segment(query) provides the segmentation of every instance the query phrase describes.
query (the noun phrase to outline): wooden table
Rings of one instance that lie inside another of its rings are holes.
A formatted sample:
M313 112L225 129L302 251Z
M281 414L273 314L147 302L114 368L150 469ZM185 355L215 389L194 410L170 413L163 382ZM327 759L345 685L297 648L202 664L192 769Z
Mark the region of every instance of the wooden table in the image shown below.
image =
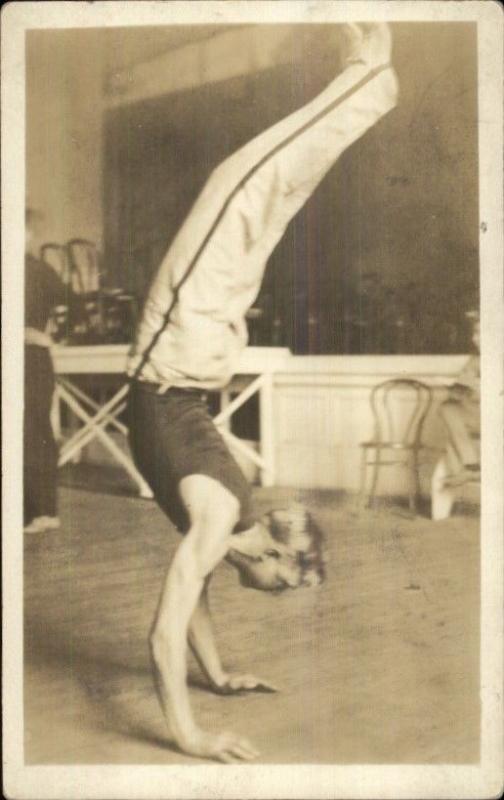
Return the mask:
M53 417L57 433L61 433L60 414L61 403L65 404L82 424L61 447L59 459L60 467L79 454L86 445L96 437L137 484L141 497L152 497L152 492L136 468L130 456L116 442L109 433L112 429L126 437L129 430L119 418L125 408L129 385L126 376L126 364L130 345L95 345L89 346L55 346L52 351L56 375L55 412ZM221 394L221 410L213 420L224 437L235 450L259 467L262 486L272 486L275 481L273 411L273 376L276 371L283 371L291 355L287 348L250 348L244 351L239 363L236 377ZM258 452L231 432L229 423L232 416L245 402L257 392L260 403L260 439ZM115 375L124 376L119 389L103 404L98 403L71 380L74 375Z

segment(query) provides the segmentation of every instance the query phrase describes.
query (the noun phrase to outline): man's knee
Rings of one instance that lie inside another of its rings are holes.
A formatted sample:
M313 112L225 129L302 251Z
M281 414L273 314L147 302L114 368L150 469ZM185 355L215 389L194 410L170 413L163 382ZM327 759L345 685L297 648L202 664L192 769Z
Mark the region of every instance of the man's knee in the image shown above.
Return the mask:
M210 528L224 531L228 529L232 531L240 517L240 504L237 498L225 487L216 480L205 475L191 475L181 481L179 489L182 500L188 512L191 529L205 529Z
M187 560L194 565L199 579L204 579L225 556L228 548L228 540L238 522L240 515L240 504L237 498L219 482L209 477L201 475L194 475L182 480L179 488L181 496L190 518L190 527L186 537L181 545L174 561L183 568Z

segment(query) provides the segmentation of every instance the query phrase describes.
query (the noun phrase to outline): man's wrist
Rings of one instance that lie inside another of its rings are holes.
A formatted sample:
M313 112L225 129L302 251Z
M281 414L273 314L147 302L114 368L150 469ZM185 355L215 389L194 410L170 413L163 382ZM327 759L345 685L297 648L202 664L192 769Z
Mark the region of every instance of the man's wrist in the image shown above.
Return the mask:
M209 676L210 681L213 687L217 690L222 689L229 681L231 676L227 673L222 670L219 673L210 675Z

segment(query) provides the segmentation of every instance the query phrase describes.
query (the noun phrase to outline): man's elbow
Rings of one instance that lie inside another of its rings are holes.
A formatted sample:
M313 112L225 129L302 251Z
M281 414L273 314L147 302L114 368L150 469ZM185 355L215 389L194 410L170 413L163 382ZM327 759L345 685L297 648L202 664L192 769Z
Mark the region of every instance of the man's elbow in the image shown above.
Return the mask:
M169 638L166 631L159 628L154 628L149 637L149 647L152 661L158 669L161 669L166 663L169 656L170 648Z

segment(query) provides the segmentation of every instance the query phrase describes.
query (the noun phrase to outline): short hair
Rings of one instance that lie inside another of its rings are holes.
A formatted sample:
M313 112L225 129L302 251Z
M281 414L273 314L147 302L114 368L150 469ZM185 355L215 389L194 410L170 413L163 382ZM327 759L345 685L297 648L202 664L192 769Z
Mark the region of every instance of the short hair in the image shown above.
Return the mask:
M294 551L301 570L301 578L312 586L321 583L325 580L327 559L323 534L311 515L305 507L297 502L286 508L270 512L267 516L271 535L275 540Z

